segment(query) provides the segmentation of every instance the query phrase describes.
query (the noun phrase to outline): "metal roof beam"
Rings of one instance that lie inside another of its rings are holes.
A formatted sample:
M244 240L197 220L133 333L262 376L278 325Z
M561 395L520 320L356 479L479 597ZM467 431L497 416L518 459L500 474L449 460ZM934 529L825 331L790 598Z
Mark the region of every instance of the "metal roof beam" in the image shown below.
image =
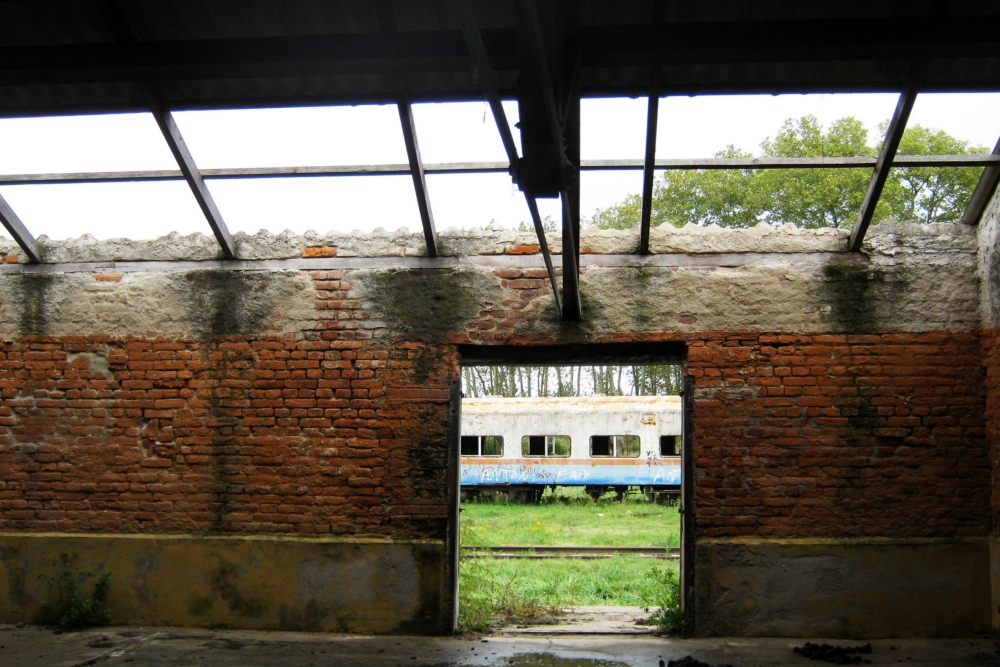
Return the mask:
M397 102L397 106L403 132L409 164L422 225L428 256L433 257L438 256L436 231L426 183L425 170L421 158L411 106L408 100L402 99Z
M491 109L509 161L508 168L514 182L519 183L520 170L518 153L494 78L491 65L469 0L455 0L454 4L462 25L463 33L469 53L475 61L474 71L477 75ZM527 203L552 289L557 310L561 318L563 312L563 308L554 267L535 198L522 190Z
M438 257L438 252L436 231L426 183L425 172L421 157L411 105L408 95L406 81L403 74L396 74L395 83L398 92L397 101L397 108L401 124L409 165L409 171L412 178L427 250L428 257ZM381 33L385 35L397 35L397 29L392 0L378 0L377 9Z
M911 87L901 93L891 120L857 218L849 238L849 250L856 252L861 249L866 232L870 224L886 181L893 164L893 160L906 127L909 116L917 96L917 87Z
M569 164L565 148L566 138L557 103L554 86L535 0L519 0L519 10L523 15L528 31L528 41L535 70L534 75L541 88L541 100L544 106L544 114L551 138L557 152L556 159L558 168L562 203L563 271L562 320L575 321L580 319L582 310L579 283L579 266L578 245L574 228L578 223L578 209L574 211L572 190L579 187L577 171Z
M226 259L235 259L236 255L234 241L215 203L172 115L158 95L151 91L148 96L152 113L175 159L197 202L213 231Z
M23 223L4 198L0 194L0 221L15 241L25 253L32 263L40 263L40 254L38 245L36 240Z
M650 72L650 87L647 110L645 157L643 167L643 187L641 204L639 254L649 254L649 242L651 222L652 200L655 171L655 155L657 131L659 92L659 67L653 67Z
M654 170L803 169L872 168L876 163L878 158L860 156L852 157L660 159L654 160ZM318 177L372 175L406 175L411 173L409 164L376 164L372 165L351 165L227 168L200 169L203 179L221 179ZM140 171L80 172L0 175L0 185L185 180L181 170L147 170ZM893 167L980 167L1000 164L1000 154L933 155L895 156ZM422 163L425 174L513 172L509 162L490 162L436 163ZM645 160L623 159L583 160L580 169L586 171L645 170Z
M655 172L655 158L661 73L659 63L654 61L649 70L649 86L647 112L645 154L643 168L643 189L641 199L639 254L649 254L649 243L652 209L652 200ZM665 0L657 0L653 5L653 13L651 23L652 29L662 31L665 15Z
M986 208L994 195L1000 182L1000 163L993 163L986 166L973 192L962 218L961 222L968 225L978 225ZM991 157L1000 158L1000 139L994 147Z

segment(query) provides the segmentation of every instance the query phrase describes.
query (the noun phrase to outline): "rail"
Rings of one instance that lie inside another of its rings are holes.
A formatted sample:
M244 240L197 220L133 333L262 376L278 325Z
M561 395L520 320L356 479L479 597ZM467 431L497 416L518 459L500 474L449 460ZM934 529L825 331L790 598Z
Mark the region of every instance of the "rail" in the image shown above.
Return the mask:
M611 558L617 555L664 559L680 559L680 549L676 547L620 547L606 546L588 547L566 546L462 546L462 558L482 558L539 559L562 558L593 559Z

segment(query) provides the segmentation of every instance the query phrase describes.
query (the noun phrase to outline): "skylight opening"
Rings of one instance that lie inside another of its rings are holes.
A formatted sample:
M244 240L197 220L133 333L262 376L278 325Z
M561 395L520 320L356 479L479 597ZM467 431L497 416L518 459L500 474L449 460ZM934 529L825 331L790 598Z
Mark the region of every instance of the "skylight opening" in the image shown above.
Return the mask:
M581 100L581 111L580 148L582 160L603 159L643 159L645 152L646 126L648 103L647 98L599 98Z
M241 231L251 235L263 230L276 235L287 230L297 234L313 231L322 234L329 232L349 234L355 231L367 233L379 228L394 232L404 227L415 233L423 233L411 176L353 176L297 178L215 179L208 181L209 188L231 233Z
M73 239L88 234L99 239L124 238L140 240L155 239L173 232L185 235L197 232L211 236L212 231L186 183L182 181L130 182L0 186L0 193L34 236L44 235L52 239Z
M765 223L775 226L788 224L806 228L838 227L851 228L855 220L872 173L871 168L849 169L766 169L704 170L674 170L658 172L652 196L651 225L655 227L662 225L682 227L687 224L702 226L716 225L733 228L746 228ZM631 195L595 212L588 221L590 225L608 229L634 229L638 234L641 206L641 184Z
M836 126L835 135L849 135L859 130L863 133L860 137L848 137L856 147L859 139L871 149L881 143L880 124L891 118L898 99L898 93L857 94L759 95L731 95L660 98L656 156L660 159L683 158L710 158L725 153L725 157L764 155L762 145L767 139L776 139L787 121L791 121L793 131L802 127L803 118L812 117L808 122L827 134ZM831 145L827 152L840 156L850 154L844 143ZM849 117L860 123L860 127L838 122ZM868 153L857 150L855 154L863 155Z
M943 132L951 137L967 143L967 148L981 148L990 153L1000 138L1000 93L921 93L917 97L910 115L908 129L919 127L937 134ZM906 146L912 152L914 146Z
M431 174L427 176L428 191L437 229L442 230L449 228L464 229L484 228L488 226L497 226L515 230L523 225L528 229L533 229L528 208L523 195L511 181L511 177L506 173L486 173L482 174Z
M620 171L605 171L581 171L581 184L580 205L581 223L585 226L594 223L594 216L600 212L623 202L629 201L630 196L634 199L641 196L643 172L638 170Z
M407 164L407 155L396 105L361 105L357 106L300 107L173 112L174 117L197 164L201 169L218 168L393 164Z
M177 164L151 114L147 113L92 115L0 119L0 174L16 174L154 170L177 170Z
M412 105L413 113L422 160L426 163L486 162L508 162L508 156L504 148L497 125L489 105L485 102L460 102L456 103L429 103ZM512 132L515 145L520 155L520 134L516 124L518 120L518 110L516 101L503 102L503 107Z

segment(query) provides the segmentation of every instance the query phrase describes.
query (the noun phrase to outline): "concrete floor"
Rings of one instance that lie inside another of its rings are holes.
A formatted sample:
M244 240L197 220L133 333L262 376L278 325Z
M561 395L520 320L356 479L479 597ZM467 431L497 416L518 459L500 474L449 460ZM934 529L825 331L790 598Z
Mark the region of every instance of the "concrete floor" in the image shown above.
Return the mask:
M56 634L51 628L0 626L0 664L4 667L74 667L93 664L103 667L243 667L262 665L277 667L365 666L376 665L415 667L431 665L521 667L657 667L661 658L665 661L690 655L712 665L730 664L736 667L757 667L781 665L822 665L792 653L792 647L803 642L784 639L672 639L644 636L495 636L474 638L376 637L299 633L111 627ZM982 638L964 640L873 640L872 665L955 666L1000 665L1000 640ZM831 641L843 645L859 642Z

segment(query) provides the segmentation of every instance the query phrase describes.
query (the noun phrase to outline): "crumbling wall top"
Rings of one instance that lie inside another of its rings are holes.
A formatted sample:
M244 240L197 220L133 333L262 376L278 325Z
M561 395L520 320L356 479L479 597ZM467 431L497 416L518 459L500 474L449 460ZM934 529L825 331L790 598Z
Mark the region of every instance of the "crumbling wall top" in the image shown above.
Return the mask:
M653 254L760 253L838 252L846 250L849 230L833 228L806 229L788 225L774 227L762 222L754 227L737 229L689 224L679 228L665 225L651 229L650 247ZM284 259L308 256L373 257L413 257L426 255L422 233L403 228L393 231L378 228L370 232L296 234L286 231L276 235L262 230L252 235L239 232L234 235L238 257L247 260ZM53 240L43 236L38 238L44 262L51 263L119 261L201 261L221 258L221 252L213 236L198 233L187 235L172 233L154 240L111 239L100 240L88 235L66 240ZM870 228L866 240L866 252L892 255L902 246L917 246L928 251L941 244L975 243L975 230L956 224L883 223ZM537 252L538 241L534 233L495 227L470 229L447 229L439 232L439 251L444 256L531 254ZM638 230L607 230L590 227L581 232L581 252L585 254L632 254L638 250ZM8 240L0 243L0 252L11 261L25 261L16 245ZM561 253L561 233L549 232L546 239L552 252Z

